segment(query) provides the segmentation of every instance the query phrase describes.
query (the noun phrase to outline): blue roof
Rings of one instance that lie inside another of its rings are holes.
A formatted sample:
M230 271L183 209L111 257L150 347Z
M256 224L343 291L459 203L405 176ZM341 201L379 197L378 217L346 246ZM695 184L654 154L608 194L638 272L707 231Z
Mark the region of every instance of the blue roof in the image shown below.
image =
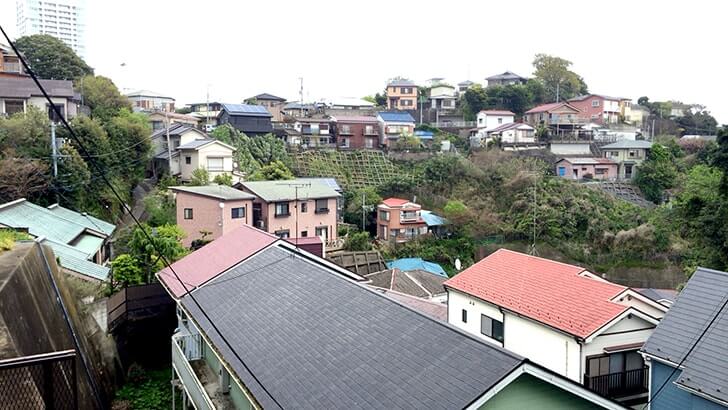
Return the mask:
M414 133L415 136L421 139L431 139L434 137L434 133L430 131L416 130Z
M431 211L427 210L421 210L421 216L423 220L424 220L428 227L445 225L448 222L443 218L435 214Z
M413 117L409 113L405 112L379 112L378 115L383 121L388 122L409 122L414 123L415 121Z
M385 263L389 269L398 269L402 271L423 270L439 276L447 278L448 276L444 269L439 264L431 262L425 261L421 258L401 258L403 259L398 259Z
M235 114L251 116L271 117L271 115L268 111L264 106L257 105L243 104L231 104L223 103L222 106L224 110L231 114Z

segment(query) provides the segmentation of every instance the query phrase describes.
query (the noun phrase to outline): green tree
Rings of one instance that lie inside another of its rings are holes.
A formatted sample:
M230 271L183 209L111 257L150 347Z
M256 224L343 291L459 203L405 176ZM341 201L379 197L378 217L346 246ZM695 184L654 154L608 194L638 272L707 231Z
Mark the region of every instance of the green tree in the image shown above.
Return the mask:
M0 116L0 151L13 150L17 156L31 158L50 158L51 153L50 138L50 124L47 113L40 111L37 107L30 105L25 113L17 113L7 118Z
M91 173L87 164L80 155L74 146L70 144L65 144L59 150L61 157L58 164L58 177L53 180L54 191L59 193L61 204L72 209L85 209L90 190L89 187L91 180Z
M227 173L222 173L224 174L219 174L214 177L213 179L213 183L220 185L231 186L233 185L233 179L231 174Z
M109 168L115 164L115 158L109 138L102 124L99 120L84 116L78 116L72 120L71 125L78 140L77 142L64 127L59 127L57 130L58 137L67 139L71 144L81 155L88 162L86 155L90 155L98 165L112 177L116 176L116 172L109 172ZM84 152L78 142L84 146L87 152ZM112 167L111 170L116 171Z
M3 203L21 198L25 198L32 200L38 197L47 191L50 182L49 167L46 162L38 160L31 160L14 157L8 157L6 152L6 157L0 160L0 201Z
M635 184L640 187L646 198L655 203L660 203L663 198L664 190L668 189L673 187L678 174L676 167L674 163L674 158L668 149L658 144L654 144L651 149L646 160L639 166L635 180Z
M210 181L209 178L209 172L204 168L198 168L193 170L191 176L190 185L195 186L203 186L208 185Z
M366 251L371 250L371 244L368 232L365 231L361 232L350 233L346 238L344 245L344 249L348 251Z
M394 144L394 148L398 150L415 150L421 148L421 143L419 139L412 134L408 133L402 133Z
M43 34L37 34L18 38L15 43L19 51L23 54L34 73L40 78L46 79L67 80L74 80L83 76L93 74L93 69L86 64L73 50L62 41L52 36Z
M151 142L149 138L152 130L146 115L123 110L118 115L110 119L104 124L104 128L107 133L113 153L114 166L119 175L124 175L129 182L134 184L144 176L144 172L151 155Z
M282 161L274 161L261 168L248 179L252 181L290 180L295 178L293 174L287 166Z
M472 87L468 88L463 95L461 104L464 117L466 121L474 121L478 112L487 107L487 95L484 88L479 84L474 84Z
M563 101L588 92L588 88L582 77L570 70L571 62L565 59L545 54L537 54L534 59L533 64L535 70L533 76L544 85L545 91L545 98L549 101L556 101L557 87L559 92L559 100Z
M154 227L166 225L173 225L176 221L176 206L167 191L157 191L144 198L144 202L145 210L148 216L147 222L150 226Z
M81 78L75 82L75 86L77 87L83 98L84 104L88 106L91 110L91 115L102 120L107 120L112 117L120 114L121 111L125 109L131 112L132 108L130 101L120 93L118 89L112 81L108 77L88 75Z
M716 135L718 127L718 122L708 111L702 110L694 112L691 110L686 110L685 115L682 116L675 119L675 122L684 130L683 134L704 135Z
M344 191L344 200L345 206L343 218L345 222L358 226L360 226L362 221L362 211L366 212L365 223L364 230L369 230L376 226L376 207L382 200L382 198L374 187L364 187L357 189Z
M131 256L139 262L139 266L142 270L144 279L148 283L152 280L153 274L165 267L165 260L171 263L185 256L188 252L182 245L180 241L187 236L178 225L164 225L153 228L146 224L143 224L134 230L128 244ZM147 235L143 234L145 230Z
M134 285L140 285L145 283L145 277L139 261L129 254L120 254L111 263L112 276L114 287L126 287Z

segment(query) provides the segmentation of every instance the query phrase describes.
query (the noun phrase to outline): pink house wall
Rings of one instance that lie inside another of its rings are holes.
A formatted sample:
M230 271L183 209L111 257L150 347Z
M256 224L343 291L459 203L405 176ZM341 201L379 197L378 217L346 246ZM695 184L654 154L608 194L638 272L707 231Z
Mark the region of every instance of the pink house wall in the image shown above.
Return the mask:
M594 179L616 179L618 176L618 168L617 164L596 164L598 165L582 164L574 165L567 161L563 160L556 163L556 172L558 176L571 179L582 179L585 174L591 174ZM596 171L597 168L606 170L606 173L597 175ZM560 167L564 167L564 173L562 176L559 170ZM578 177L575 177L575 173L574 170L577 170Z
M426 223L422 222L418 223L412 222L402 222L400 217L402 211L417 211L419 219L419 213L421 210L421 206L404 208L400 207L389 207L381 203L377 209L377 238L382 239L380 230L382 226L386 226L389 237L389 232L394 229L401 230L409 228L420 228L426 226ZM381 216L380 211L389 211L389 221L380 218Z
M189 247L193 240L203 238L199 231L208 231L212 233L206 239L213 240L230 231L252 221L252 200L224 200L178 191L176 195L176 216L177 224L186 232L187 236L182 242L184 246ZM245 207L245 217L232 219L232 208ZM192 219L184 219L184 209L192 209ZM221 203L225 204L223 208L219 207Z
M337 203L336 198L326 198L328 212L324 213L316 213L315 200L299 201L298 214L298 233L296 230L296 208L294 207L295 201L289 201L289 209L290 215L286 217L275 217L275 203L269 203L261 202L261 218L266 222L267 232L274 233L277 231L288 230L291 238L300 237L302 231L306 231L308 237L316 236L316 227L327 227L327 239L332 240L337 238L337 224L336 217ZM302 213L301 203L306 203L307 211Z

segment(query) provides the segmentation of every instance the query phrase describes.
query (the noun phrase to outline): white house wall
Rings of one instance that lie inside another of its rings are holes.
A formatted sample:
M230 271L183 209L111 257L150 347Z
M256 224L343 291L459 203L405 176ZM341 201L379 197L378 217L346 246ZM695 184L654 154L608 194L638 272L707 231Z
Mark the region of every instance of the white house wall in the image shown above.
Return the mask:
M581 365L584 370L586 369L586 357L605 354L604 348L639 343L644 343L654 331L655 325L641 319L633 315L632 318L626 317L621 320L606 330L589 343L584 345Z
M482 339L493 344L500 345L500 343L489 337L481 334L480 329L481 313L500 321L504 319L504 336L505 348L515 353L525 357L558 373L577 381L581 380L581 372L580 347L574 338L532 320L520 317L507 311L503 314L498 307L494 305L453 290L448 290L448 319L449 323ZM462 309L466 309L468 313L468 323L463 323L461 319Z
M496 115L481 113L477 113L477 127L481 129L485 128L486 132L504 124L514 123L514 116L510 115ZM500 124L498 121L499 117L501 120Z

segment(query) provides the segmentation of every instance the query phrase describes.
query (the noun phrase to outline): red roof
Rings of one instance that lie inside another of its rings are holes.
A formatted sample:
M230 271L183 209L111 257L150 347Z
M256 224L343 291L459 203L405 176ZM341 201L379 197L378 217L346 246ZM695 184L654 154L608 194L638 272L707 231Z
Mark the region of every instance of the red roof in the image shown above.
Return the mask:
M382 201L383 204L390 207L399 207L404 205L405 204L410 202L409 200L398 198L389 198Z
M570 104L563 102L557 102L553 103L543 104L530 109L524 113L526 114L545 112L549 112L553 110L562 106L566 106L576 111L580 111L579 109Z
M478 113L484 113L490 115L504 115L515 116L515 113L512 112L507 110L482 110Z
M207 282L258 251L275 242L279 238L270 234L247 225L245 225L222 236L180 260L175 262L171 266L174 271L185 284L188 291ZM157 273L159 279L177 299L186 293L182 285L168 267Z
M585 338L629 308L609 300L627 288L608 282L578 275L586 270L580 267L524 254L504 249L500 249L484 259L445 282L444 286L463 292L573 335Z

